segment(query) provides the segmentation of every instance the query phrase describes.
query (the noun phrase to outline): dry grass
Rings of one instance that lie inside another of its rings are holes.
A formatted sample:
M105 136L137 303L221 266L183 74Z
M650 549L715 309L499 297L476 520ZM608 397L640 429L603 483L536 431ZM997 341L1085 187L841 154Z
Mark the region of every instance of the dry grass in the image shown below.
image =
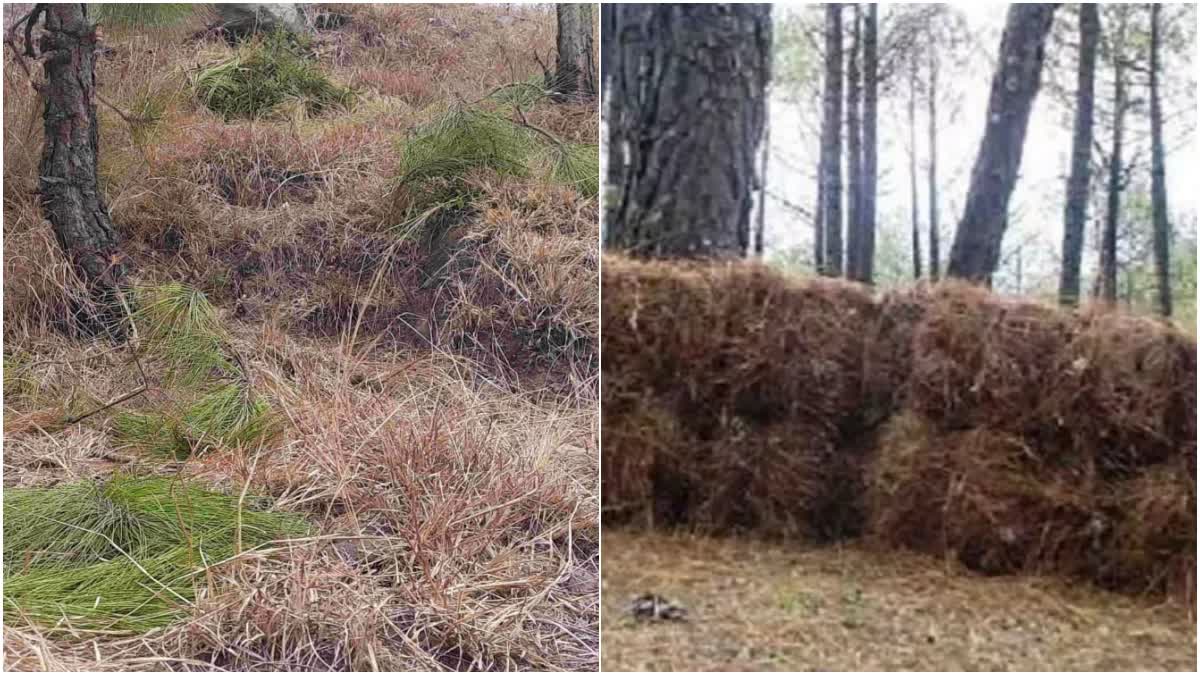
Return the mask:
M603 606L603 668L608 671L805 670L844 671L1060 670L1064 671L1193 670L1196 664L1196 623L1182 609L1065 584L1048 578L980 577L953 567L932 566L927 558L903 553L873 551L859 547L814 549L755 541L705 539L684 535L638 534L608 530L604 534ZM645 592L659 593L689 609L687 623L637 623L624 610L628 599Z
M139 283L185 282L212 299L255 388L283 418L283 434L265 447L219 447L177 462L117 447L110 411L171 406L174 393L149 359L149 391L126 404L68 426L63 419L93 410L142 384L129 350L84 338L65 317L85 299L32 196L41 141L40 109L18 67L4 68L5 487L50 485L126 471L191 477L221 491L269 496L276 508L303 515L316 533L208 567L185 620L143 635L103 635L75 629L50 637L39 623L12 620L5 628L5 666L14 670L593 670L598 664L598 416L596 200L550 182L478 172L466 177L477 200L429 237L403 238L389 200L401 141L452 103L477 100L506 83L541 76L536 60L553 50L554 16L545 7L337 5L353 21L317 35L317 64L335 80L363 90L354 111L316 117L288 104L266 119L226 123L197 102L186 87L190 73L233 54L222 41L182 42L204 22L142 32L109 30L97 78L106 101L146 121L131 125L101 106L101 182ZM527 120L569 142L596 142L596 106L543 103L529 109Z

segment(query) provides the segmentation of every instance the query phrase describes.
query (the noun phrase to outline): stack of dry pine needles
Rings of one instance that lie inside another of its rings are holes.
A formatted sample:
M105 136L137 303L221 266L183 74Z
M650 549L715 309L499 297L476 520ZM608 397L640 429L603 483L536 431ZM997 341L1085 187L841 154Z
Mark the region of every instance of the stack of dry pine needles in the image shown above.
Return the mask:
M1136 592L1163 592L1191 603L1195 596L1196 353L1194 339L1152 319L1088 309L1070 312L956 283L920 285L874 298L866 288L835 280L790 278L755 263L653 263L608 256L603 264L603 496L606 522L644 522L721 532L742 531L825 540L864 536L873 541L952 557L984 573L1048 573L1089 579L1104 587Z

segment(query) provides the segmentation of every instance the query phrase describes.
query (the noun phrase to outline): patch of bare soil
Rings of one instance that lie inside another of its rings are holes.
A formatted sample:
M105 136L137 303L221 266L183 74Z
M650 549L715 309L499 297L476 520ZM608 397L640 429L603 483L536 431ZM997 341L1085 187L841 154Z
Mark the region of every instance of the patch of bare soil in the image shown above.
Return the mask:
M602 669L606 671L799 671L979 670L1192 671L1196 666L1196 627L1186 608L1036 577L985 577L915 554L873 551L861 545L821 549L756 541L606 530L603 539L602 620ZM630 600L645 593L659 594L687 609L686 621L641 621L628 612Z

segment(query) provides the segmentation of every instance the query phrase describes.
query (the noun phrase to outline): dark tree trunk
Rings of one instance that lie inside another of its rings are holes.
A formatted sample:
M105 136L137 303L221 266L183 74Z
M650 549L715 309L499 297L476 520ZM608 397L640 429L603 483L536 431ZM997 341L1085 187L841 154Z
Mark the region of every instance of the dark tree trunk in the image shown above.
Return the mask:
M821 173L825 235L824 273L833 276L841 276L843 268L841 156L842 80L842 37L841 4L828 2L825 6L825 67L824 116L822 130L822 164Z
M1168 217L1163 138L1163 117L1159 90L1161 35L1160 18L1161 4L1155 3L1151 6L1150 71L1149 75L1152 167L1152 192L1153 242L1157 284L1159 312L1166 317L1172 316L1172 302L1170 280L1170 241L1171 229Z
M44 146L40 167L39 193L41 205L63 250L89 286L90 295L100 307L99 315L85 320L90 331L119 331L122 316L119 294L125 271L118 245L119 240L97 182L98 140L94 62L98 39L95 27L88 19L86 4L47 4L40 49L45 71Z
M963 216L958 225L950 256L947 275L988 283L997 266L1007 219L1008 203L1018 175L1030 113L1039 87L1044 57L1044 45L1058 4L1014 4L1009 8L990 94L986 128L972 173Z
M758 187L756 159L765 124L765 95L770 73L771 33L770 4L657 5L624 5L616 7L620 55L612 104L618 108L629 161L622 169L617 206L606 232L606 244L638 256L659 257L745 256L750 245L753 192Z
M1075 306L1080 296L1080 281L1082 254L1084 245L1089 189L1094 117L1094 82L1100 27L1099 11L1097 4L1083 3L1080 7L1080 40L1071 170L1068 179L1066 201L1064 209L1064 229L1059 296L1061 305Z
M557 69L554 75L553 87L559 100L594 98L598 91L594 58L594 17L592 4L557 4L556 8L557 18Z
M910 73L910 85L908 105L909 149L909 164L912 256L914 278L918 279L923 275L920 240L918 180L916 134L916 101L917 93L916 68L914 64Z
M865 88L863 106L863 190L860 216L863 237L862 280L870 285L873 281L876 228L876 199L878 184L878 141L877 136L878 114L878 65L877 38L878 24L876 3L869 3L864 34L864 84Z
M929 163L928 167L929 231L929 277L935 281L939 279L941 267L939 222L937 137L938 133L937 114L938 66L935 49L931 45L929 59L928 123Z
M856 3L853 18L853 41L850 46L847 62L846 87L847 183L846 278L861 280L862 237L860 225L862 194L862 172L861 111L861 83L858 57L861 47L861 11Z
M1115 304L1117 300L1117 233L1120 214L1121 193L1124 187L1122 179L1123 165L1123 130L1126 105L1125 80L1125 65L1122 54L1118 53L1114 60L1114 105L1112 147L1109 159L1106 212L1102 235L1100 258L1100 281L1099 290L1100 298L1108 303ZM1124 41L1119 39L1118 45Z

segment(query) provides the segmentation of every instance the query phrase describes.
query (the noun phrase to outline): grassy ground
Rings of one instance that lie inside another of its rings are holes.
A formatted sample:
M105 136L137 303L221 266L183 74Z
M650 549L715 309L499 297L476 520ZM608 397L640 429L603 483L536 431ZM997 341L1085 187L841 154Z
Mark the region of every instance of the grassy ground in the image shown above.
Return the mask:
M1196 665L1196 628L1186 610L1039 578L981 577L917 555L875 552L858 546L816 549L758 542L608 530L603 534L603 668L608 671L801 670L857 671L882 670L1193 670ZM683 605L690 614L687 622L640 623L624 610L630 597L655 592Z
M189 90L194 74L235 54L221 39L188 40L205 18L167 29L104 29L105 54L98 64L101 135L101 182L137 283L183 282L209 298L251 388L276 413L283 432L264 447L230 444L188 457L164 457L128 446L113 427L120 411L172 411L179 392L146 355L147 392L76 424L64 421L142 386L133 348L80 334L62 319L84 295L32 195L41 143L40 104L6 50L4 123L5 489L56 485L124 472L185 478L214 492L255 495L274 509L301 516L314 533L243 553L206 568L177 622L142 633L99 631L29 619L6 601L4 667L13 670L334 670L595 669L599 658L596 295L597 204L593 195L557 178L556 166L502 174L482 166L454 179L467 200L414 228L409 199L396 189L406 143L453 105L469 105L508 83L536 81L555 44L555 15L544 7L338 5L353 21L338 30L319 32L312 47L316 68L357 93L354 108L313 112L289 103L259 120L226 119L206 109ZM511 118L568 144L595 144L596 104L540 101Z

